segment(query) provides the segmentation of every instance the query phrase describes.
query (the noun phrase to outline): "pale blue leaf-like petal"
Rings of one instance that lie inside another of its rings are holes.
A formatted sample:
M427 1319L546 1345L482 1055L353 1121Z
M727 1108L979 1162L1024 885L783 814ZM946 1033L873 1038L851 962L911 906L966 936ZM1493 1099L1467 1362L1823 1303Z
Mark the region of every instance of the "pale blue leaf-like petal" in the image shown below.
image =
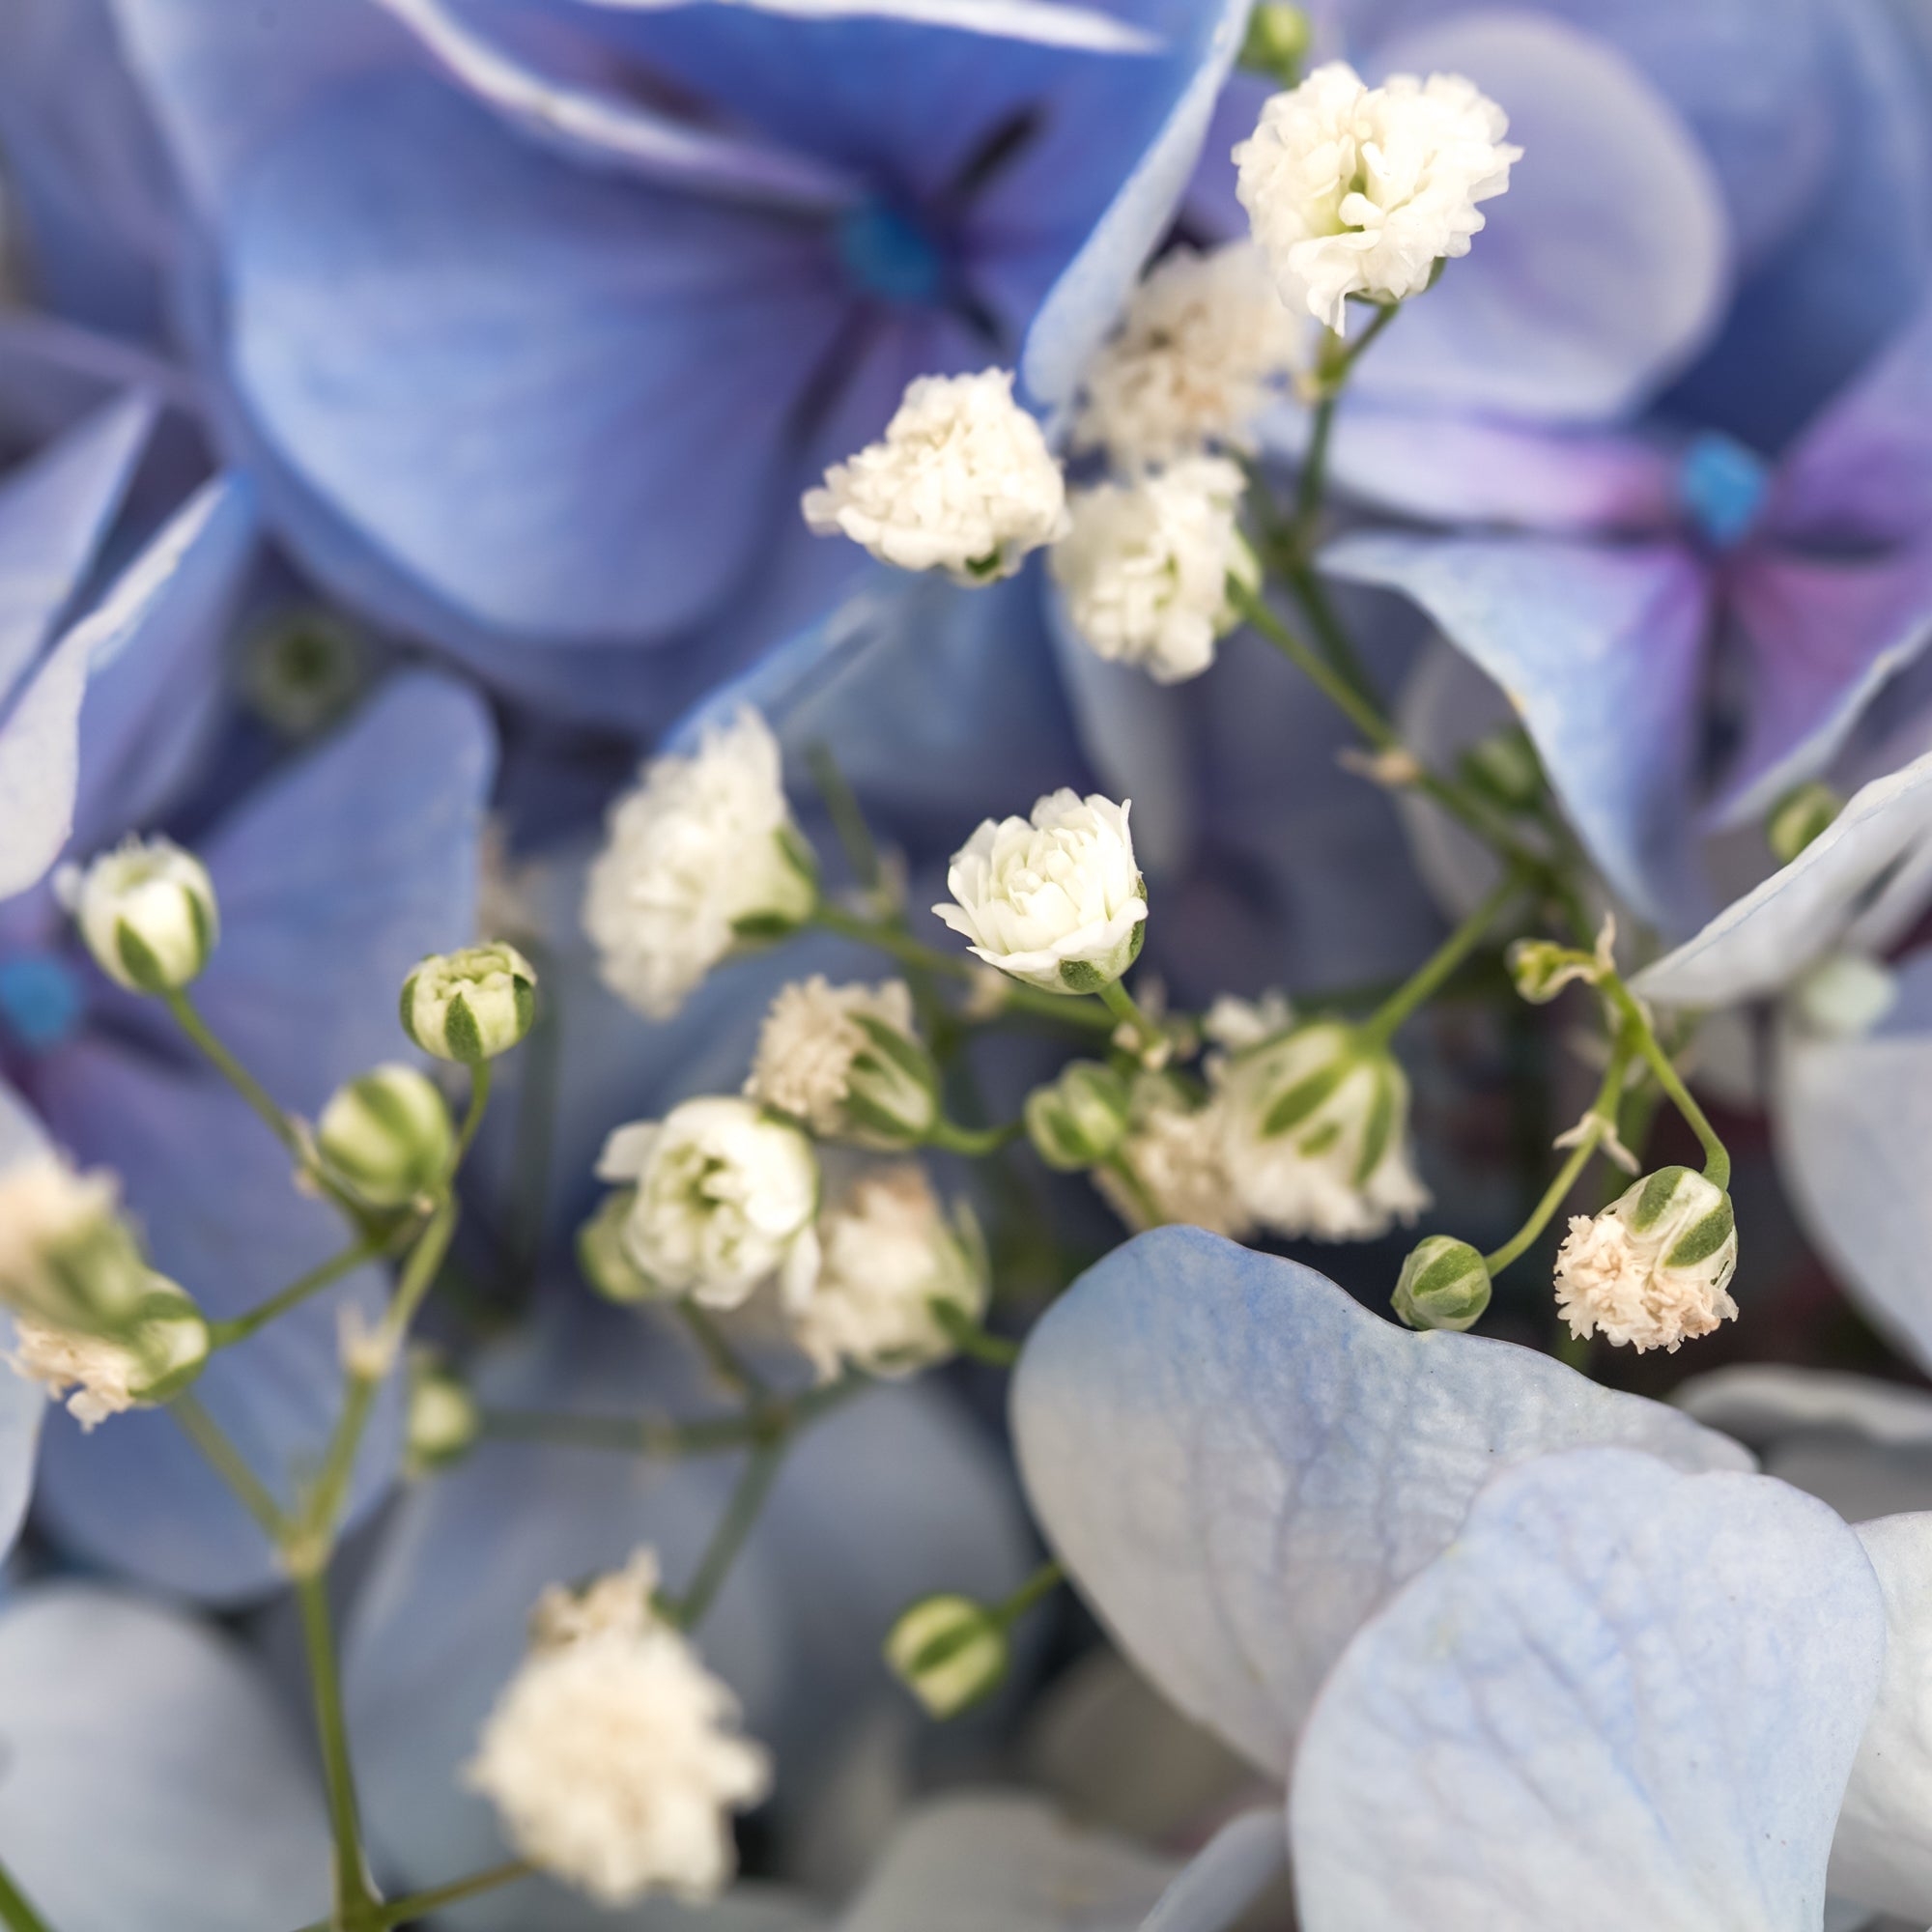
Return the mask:
M1634 983L1644 997L1673 1008L1716 1007L1764 997L1784 985L1844 943L1859 918L1932 832L1932 754L1862 787L1830 827L1790 863L1729 906L1676 951L1643 971Z
M1688 1468L1748 1465L1747 1452L1662 1406L1596 1387L1543 1354L1480 1337L1399 1330L1310 1269L1184 1228L1139 1236L1087 1273L1034 1329L1015 1378L1012 1420L1029 1497L1059 1556L1123 1649L1179 1708L1212 1726L1259 1764L1281 1773L1321 1680L1365 1618L1452 1539L1476 1491L1496 1471L1552 1449L1600 1442L1644 1446Z
M43 1387L10 1372L0 1363L0 1562L13 1548L24 1519L32 1488L40 1433L47 1403ZM43 1153L48 1145L35 1116L4 1079L0 1079L0 1175L19 1161ZM0 1316L0 1350L12 1346L5 1318Z
M717 0L717 4L736 4L774 14L811 19L847 16L892 19L1002 39L1116 53L1147 51L1159 43L1154 34L1112 13L1058 0ZM688 4L688 0L582 0L584 5L625 12L649 12L666 7Z
M1549 1458L1501 1478L1476 1503L1459 1537L1348 1648L1316 1704L1295 1767L1290 1802L1290 1838L1304 1932L1427 1924L1436 1932L1818 1932L1833 1828L1879 1682L1887 1639L1880 1589L1855 1533L1822 1504L1768 1478L1731 1473L1685 1475L1629 1450L1595 1450Z
M1695 841L1688 825L1710 608L1708 573L1690 552L1671 545L1639 544L1617 550L1539 539L1432 539L1372 533L1345 538L1321 555L1324 572L1406 594L1509 695L1535 743L1569 818L1614 890L1652 923L1679 930L1700 917L1704 894L1695 870Z
M1271 1804L1230 1819L1170 1886L1141 1928L1141 1932L1220 1932L1236 1923L1252 1902L1286 1874L1288 1848L1280 1808Z
M1829 1872L1833 1891L1870 1907L1898 1913L1915 1921L1932 1917L1932 1722L1928 1722L1925 1692L1932 1659L1932 1514L1893 1515L1860 1525L1858 1532L1878 1577L1887 1611L1887 1650L1878 1699L1846 1792Z
M0 1857L49 1923L70 1932L277 1932L327 1912L329 1837L317 1777L271 1693L236 1644L173 1610L90 1585L63 1584L32 1588L0 1609L0 1736L5 1742L7 1776L0 1782Z

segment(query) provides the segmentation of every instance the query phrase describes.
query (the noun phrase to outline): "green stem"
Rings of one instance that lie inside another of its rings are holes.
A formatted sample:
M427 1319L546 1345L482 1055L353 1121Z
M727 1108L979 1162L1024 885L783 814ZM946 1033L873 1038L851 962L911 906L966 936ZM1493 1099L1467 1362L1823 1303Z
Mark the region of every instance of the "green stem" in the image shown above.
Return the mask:
M32 1906L4 1865L0 1865L0 1918L11 1932L50 1932L46 1922Z
M1166 1218L1149 1190L1124 1157L1117 1151L1100 1163L1100 1167L1116 1179L1137 1209L1143 1232L1166 1224Z
M355 1922L353 1932L388 1932L440 1909L533 1875L535 1869L525 1861L512 1861L442 1886L382 1904L371 1904ZM304 1932L335 1932L328 1920L304 1928Z
M1433 956L1359 1026L1365 1043L1384 1048L1402 1024L1444 984L1482 941L1502 912L1523 889L1522 879L1513 868L1503 880L1445 940Z
M1049 1560L1038 1568L1019 1588L999 1604L987 1606L987 1616L1002 1628L1009 1627L1065 1582L1065 1571L1060 1563Z
M467 1155L480 1127L489 1100L493 1083L492 1062L483 1059L470 1066L471 1081L469 1104L457 1142L456 1161L459 1166Z
M1731 1164L1727 1150L1662 1047L1641 1006L1619 976L1605 980L1604 988L1628 1026L1634 1032L1637 1048L1662 1088L1697 1137L1705 1156L1704 1177L1719 1189L1728 1189Z
M870 1378L855 1373L774 1408L761 1407L737 1415L680 1420L672 1417L586 1415L532 1410L486 1410L480 1419L485 1436L664 1458L695 1456L740 1449L768 1438L777 1429L805 1425L868 1386Z
M306 1151L294 1120L274 1101L206 1023L185 990L177 989L162 994L167 1009L189 1038L284 1146L306 1164Z
M876 894L883 876L877 846L857 798L830 748L823 740L814 740L806 750L807 765L854 876L868 893Z
M763 1378L735 1351L706 1311L688 1298L676 1304L679 1317L703 1354L715 1377L730 1391L754 1406L769 1394Z
M960 1353L988 1366L1010 1370L1016 1363L1020 1353L1020 1346L1011 1340L992 1334L953 1303L935 1297L928 1305L935 1321Z
M287 1534L289 1523L279 1504L249 1469L243 1458L191 1390L177 1396L167 1405L167 1412L236 1496L270 1542L279 1546Z
M1317 367L1320 395L1315 408L1310 444L1301 466L1294 517L1295 536L1305 544L1321 515L1325 490L1327 466L1335 413L1344 386L1356 364L1398 314L1399 303L1378 304L1376 317L1352 343L1331 330L1324 334Z
M752 1451L718 1527L686 1592L676 1605L676 1621L683 1630L694 1630L707 1613L756 1520L781 1465L792 1436L789 1426L760 1441Z
M1161 1039L1160 1028L1144 1012L1119 979L1103 983L1096 995L1117 1021L1130 1028L1142 1044L1151 1045Z
M982 1129L972 1128L941 1118L928 1131L925 1143L935 1149L978 1158L993 1155L1019 1138L1025 1130L1023 1122Z
M336 1907L338 1919L355 1925L374 1900L368 1886L361 1844L359 1819L324 1576L320 1572L297 1577L296 1589L311 1683L334 1846Z
M236 1318L211 1323L212 1347L217 1350L241 1343L356 1268L381 1257L386 1244L380 1241L359 1240L303 1275L265 1302Z

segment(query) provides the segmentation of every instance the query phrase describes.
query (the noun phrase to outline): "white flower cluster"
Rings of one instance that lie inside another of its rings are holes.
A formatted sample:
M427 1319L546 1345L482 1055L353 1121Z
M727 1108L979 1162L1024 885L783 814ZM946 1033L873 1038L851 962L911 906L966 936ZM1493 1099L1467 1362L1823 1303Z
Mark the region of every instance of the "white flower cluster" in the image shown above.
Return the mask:
M65 1400L70 1412L88 1433L110 1417L141 1406L137 1390L151 1379L139 1358L128 1348L108 1340L45 1326L26 1317L14 1318L15 1348L5 1359L18 1376L45 1386L49 1400Z
M1144 667L1157 682L1172 683L1197 676L1212 664L1217 640L1239 621L1228 591L1231 577L1253 591L1261 584L1261 565L1241 533L1237 516L1246 482L1238 467L1223 458L1194 454L1123 483L1105 482L1075 493L1070 501L1070 532L1051 553L1051 570L1064 595L1069 622L1098 657Z
M938 1069L917 1036L911 993L902 981L834 986L820 975L783 986L767 1011L745 1094L803 1122L818 1139L847 1139L880 1149L911 1147L925 1139L938 1119Z
M796 830L783 793L780 749L761 717L747 707L729 724L706 728L694 754L659 756L644 767L639 784L611 807L604 848L591 867L583 910L583 927L598 952L601 976L613 992L650 1019L674 1015L686 997L735 947L771 936L809 918L817 895L809 850Z
M1503 141L1508 118L1465 77L1397 75L1372 89L1344 62L1318 68L1296 88L1268 99L1254 135L1235 149L1238 194L1284 299L1339 333L1345 329L1346 302L1352 296L1382 303L1398 302L1426 289L1440 261L1467 254L1471 237L1486 224L1477 204L1504 192L1521 150Z
M1094 1178L1101 1193L1128 1226L1139 1231L1159 1222L1191 1225L1238 1240L1251 1232L1251 1217L1235 1192L1225 1154L1225 1106L1217 1095L1194 1104L1173 1081L1159 1074L1140 1078L1133 1092L1129 1128L1112 1162L1095 1169Z
M737 1732L737 1704L725 1686L706 1670L689 1640L653 1611L658 1571L650 1552L640 1551L625 1569L575 1598L558 1589L546 1593L532 1619L533 1647L486 1721L466 1781L493 1802L518 1853L605 1906L621 1906L660 1889L694 1903L716 1897L736 1864L727 1814L758 1802L770 1784L766 1752Z
M1307 328L1282 304L1255 244L1243 239L1204 254L1179 246L1156 263L1138 287L1118 331L1097 352L1084 374L1082 402L1073 432L1076 447L1105 450L1115 468L1128 473L1222 446L1245 450L1253 445L1253 426L1298 357L1300 332Z
M828 470L823 485L805 494L802 510L810 526L819 534L844 534L889 564L914 571L941 569L962 584L983 583L1012 574L1028 554L1064 534L1065 514L1064 478L1038 425L1013 399L1011 372L992 368L975 375L920 377L911 383L882 440Z

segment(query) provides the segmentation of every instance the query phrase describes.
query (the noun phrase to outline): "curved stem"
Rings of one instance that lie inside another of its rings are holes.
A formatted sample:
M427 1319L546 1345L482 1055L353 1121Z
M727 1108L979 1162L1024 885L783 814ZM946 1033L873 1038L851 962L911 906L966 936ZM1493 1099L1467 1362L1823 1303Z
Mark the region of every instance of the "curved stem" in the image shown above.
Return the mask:
M1637 1048L1662 1089L1696 1136L1705 1154L1704 1177L1720 1189L1728 1189L1731 1164L1727 1150L1659 1042L1642 1007L1619 976L1605 981L1605 988L1636 1039Z
M1359 1034L1371 1044L1383 1048L1403 1023L1439 989L1477 947L1504 909L1524 889L1521 878L1513 867L1504 879L1448 937L1430 959L1360 1025Z
M356 1268L381 1258L385 1246L382 1241L359 1240L303 1275L265 1302L240 1316L211 1323L212 1348L217 1350L241 1343Z
M49 1932L49 1928L19 1889L4 1865L0 1865L0 1920L13 1932Z
M941 1118L928 1131L925 1143L935 1149L978 1158L993 1155L1015 1141L1024 1131L1024 1122L1014 1122L978 1130Z
M198 1049L286 1148L306 1163L306 1151L294 1120L268 1094L207 1024L185 990L175 989L161 996L170 1013Z

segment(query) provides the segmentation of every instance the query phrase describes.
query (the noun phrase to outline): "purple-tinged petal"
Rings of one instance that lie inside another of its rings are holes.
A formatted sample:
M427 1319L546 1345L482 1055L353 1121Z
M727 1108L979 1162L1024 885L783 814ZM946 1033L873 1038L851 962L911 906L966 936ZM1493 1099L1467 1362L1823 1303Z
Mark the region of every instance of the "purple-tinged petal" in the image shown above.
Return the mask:
M1769 1478L1730 1473L1685 1475L1629 1450L1596 1449L1550 1457L1499 1478L1476 1502L1456 1540L1350 1645L1316 1703L1296 1764L1288 1813L1300 1924L1309 1932L1426 1924L1440 1932L1621 1932L1639 1924L1659 1932L1819 1932L1833 1830L1885 1663L1885 1614L1878 1582L1855 1533L1821 1503Z
M83 1166L106 1165L122 1176L128 1207L144 1232L156 1267L182 1285L216 1320L245 1312L348 1244L349 1233L333 1208L295 1191L287 1154L241 1101L211 1076L179 1074L139 1059L130 1049L84 1040L40 1062L36 1089L52 1136ZM165 1412L138 1410L111 1418L88 1435L62 1412L45 1429L38 1504L51 1534L96 1561L169 1592L223 1605L272 1591L286 1577L267 1539ZM292 1506L298 1482L312 1477L342 1403L339 1315L352 1304L373 1322L385 1288L379 1270L363 1269L242 1344L213 1355L194 1390L268 1489ZM400 1445L400 1406L392 1390L380 1405L352 1485L350 1520L364 1517L392 1480Z
M1116 53L1148 51L1159 43L1150 31L1104 10L1050 0L717 0L717 4L735 4L777 14L808 19L865 17L896 20L1005 40ZM651 12L689 0L581 0L581 4L622 12Z
M318 1778L271 1690L235 1641L169 1608L92 1585L59 1583L31 1588L0 1609L0 1732L7 1740L7 1776L0 1783L0 1857L47 1922L71 1932L257 1932L315 1918L327 1911L330 1840Z
M437 595L481 623L583 643L667 632L716 606L749 562L753 539L792 480L774 425L792 413L838 335L847 312L822 230L745 209L676 199L576 169L519 141L469 103L423 79L351 89L326 102L261 157L230 222L227 265L234 371L261 429L317 490Z
M24 443L36 443L66 432L103 403L134 390L191 413L201 407L200 385L191 374L140 345L35 312L0 310L0 430Z
M1882 687L1932 640L1932 543L1867 559L1815 559L1774 551L1754 551L1740 559L1729 595L1750 660L1747 731L1713 810L1719 825L1735 825L1761 815L1795 784L1821 772L1844 744L1862 710Z
M1323 554L1321 566L1331 575L1402 592L1420 605L1447 636L1505 690L1534 741L1568 816L1611 886L1645 919L1669 930L1695 922L1703 897L1689 819L1710 605L1708 576L1692 553L1673 545L1634 545L1616 550L1537 539L1445 540L1367 533L1343 539Z
M1380 1320L1314 1271L1187 1228L1140 1236L1084 1275L1033 1330L1015 1378L1011 1417L1023 1473L1036 1513L1071 1577L1125 1651L1180 1710L1212 1727L1256 1763L1281 1774L1320 1684L1363 1621L1450 1541L1477 1491L1497 1471L1553 1449L1600 1441L1643 1446L1689 1469L1747 1465L1747 1453L1664 1406L1595 1387L1541 1353L1470 1335L1410 1333Z
M111 401L0 482L0 703L43 649L93 565L151 434L156 412L151 401L137 394Z
M1643 971L1634 983L1644 998L1673 1009L1734 1005L1773 994L1846 942L1861 913L1872 906L1932 833L1932 754L1862 787L1830 827L1793 861L1723 910L1691 939Z
M1510 138L1526 152L1506 195L1485 206L1486 225L1466 260L1453 263L1427 299L1411 304L1360 370L1364 397L1550 422L1605 423L1643 402L1690 360L1715 329L1730 295L1729 233L1719 185L1689 128L1640 71L1606 42L1546 15L1519 12L1467 15L1435 23L1377 46L1375 70L1467 74L1510 114Z
M251 797L201 848L221 902L223 937L195 991L213 1025L283 1105L313 1114L339 1082L405 1050L394 1003L407 973L424 954L469 944L474 936L478 838L496 755L487 712L469 688L440 675L412 673L389 682L343 729Z
M1210 0L1197 9L1176 59L1185 77L1158 130L1079 250L1047 296L1029 332L1020 366L1027 390L1046 407L1061 408L1071 402L1088 359L1119 321L1134 286L1178 208L1199 157L1215 104L1240 46L1252 0Z

